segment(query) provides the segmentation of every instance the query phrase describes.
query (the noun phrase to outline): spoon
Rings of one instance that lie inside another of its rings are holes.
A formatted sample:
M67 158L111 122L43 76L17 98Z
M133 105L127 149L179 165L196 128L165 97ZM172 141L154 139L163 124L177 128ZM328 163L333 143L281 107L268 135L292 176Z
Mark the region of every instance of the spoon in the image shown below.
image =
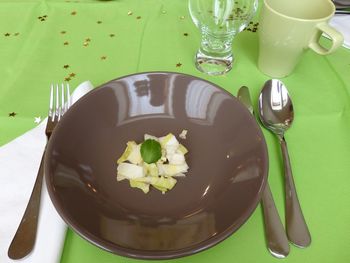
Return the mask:
M261 202L263 210L264 225L265 229L265 233L268 249L272 255L278 258L284 258L289 255L290 249L287 237L282 223L277 210L270 188L268 181L262 194ZM238 90L237 97L247 108L255 119L254 111L252 103L250 97L250 93L248 87L243 86Z
M285 181L286 207L285 215L286 221L286 228L288 239L294 244L299 247L306 247L310 245L311 241L311 237L302 212L297 195L293 178L287 146L284 136L285 131L290 128L294 117L293 105L285 85L280 81L276 79L271 79L265 83L259 97L259 116L262 123L265 127L273 132L278 138L281 146L284 164Z

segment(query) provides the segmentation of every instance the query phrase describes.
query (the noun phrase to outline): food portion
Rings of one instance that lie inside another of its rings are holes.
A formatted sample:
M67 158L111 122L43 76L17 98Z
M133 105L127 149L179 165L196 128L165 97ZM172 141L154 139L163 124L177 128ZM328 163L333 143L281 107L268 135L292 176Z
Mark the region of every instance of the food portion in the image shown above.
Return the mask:
M151 135L145 134L143 143L138 144L134 141L128 141L124 152L117 162L117 181L129 180L130 186L132 187L141 189L144 193L148 193L150 190L150 185L164 194L175 186L178 177L184 177L189 168L184 157L188 151L185 146L182 145L173 134L169 133L168 135L159 138Z

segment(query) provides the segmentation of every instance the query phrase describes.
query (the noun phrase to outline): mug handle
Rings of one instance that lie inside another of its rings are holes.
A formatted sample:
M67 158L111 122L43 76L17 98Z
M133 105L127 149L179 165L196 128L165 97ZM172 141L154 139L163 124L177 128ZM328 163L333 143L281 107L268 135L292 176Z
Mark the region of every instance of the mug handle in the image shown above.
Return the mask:
M321 55L326 55L331 53L334 51L343 44L344 39L342 34L329 25L325 22L323 22L316 25L316 26L319 31L319 33L314 36L311 40L309 47L317 53ZM322 32L323 33L327 34L330 38L332 42L332 46L328 49L322 46L318 43L320 36L321 38Z

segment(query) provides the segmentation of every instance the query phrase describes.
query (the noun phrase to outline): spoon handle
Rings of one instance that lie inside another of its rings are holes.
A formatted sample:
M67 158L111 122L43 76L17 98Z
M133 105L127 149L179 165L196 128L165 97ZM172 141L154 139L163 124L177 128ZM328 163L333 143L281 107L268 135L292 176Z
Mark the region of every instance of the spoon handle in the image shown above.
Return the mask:
M285 178L286 209L286 228L288 239L298 247L306 247L310 245L311 241L311 236L304 218L297 195L293 178L291 166L286 142L284 136L279 136L280 143L284 162Z

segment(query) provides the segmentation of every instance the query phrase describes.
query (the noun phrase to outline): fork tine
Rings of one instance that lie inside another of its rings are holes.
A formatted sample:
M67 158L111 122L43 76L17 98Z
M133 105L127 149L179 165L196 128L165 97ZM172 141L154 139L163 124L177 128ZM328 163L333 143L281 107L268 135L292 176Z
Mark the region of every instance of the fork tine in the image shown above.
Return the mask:
M50 91L50 99L49 108L48 117L52 119L54 116L53 112L53 108L54 98L53 100L54 93L53 88L54 90L54 86L55 85L51 84Z
M59 119L60 114L59 103L59 86L60 85L56 84L56 103L55 107L56 109L55 114L57 118L57 122Z
M63 115L65 112L65 92L64 85L62 82L61 87L61 102L60 109L61 111L60 114L61 112L60 116L64 116Z
M70 108L71 104L70 90L70 86L68 82L66 86L67 90L67 99L66 110L68 110Z

